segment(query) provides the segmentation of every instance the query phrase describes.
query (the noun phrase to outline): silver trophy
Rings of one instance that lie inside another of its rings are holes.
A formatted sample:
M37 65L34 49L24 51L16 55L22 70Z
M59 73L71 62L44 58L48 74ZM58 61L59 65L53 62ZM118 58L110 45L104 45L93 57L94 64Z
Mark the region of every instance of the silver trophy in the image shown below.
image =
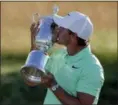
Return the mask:
M33 23L35 20L35 16L37 15L39 18L40 23L39 28L40 29L37 35L36 36L36 40L35 38L36 45L39 49L38 50L34 50L29 53L24 66L22 66L20 71L22 76L23 76L24 79L30 81L34 83L40 83L41 81L41 76L45 75L46 74L45 67L46 64L49 58L49 55L47 53L49 48L52 47L53 43L52 42L52 36L51 25L53 22L52 16L58 12L59 10L57 6L54 6L53 10L53 14L49 16L39 17L39 15L37 14L34 14L33 17Z

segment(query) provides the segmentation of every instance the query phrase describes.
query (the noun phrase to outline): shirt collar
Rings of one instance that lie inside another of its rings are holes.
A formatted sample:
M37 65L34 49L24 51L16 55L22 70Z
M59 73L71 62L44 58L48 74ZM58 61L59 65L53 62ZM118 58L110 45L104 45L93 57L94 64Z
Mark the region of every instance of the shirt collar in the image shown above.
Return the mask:
M76 54L72 56L71 56L67 54L66 57L67 59L73 61L82 59L83 57L89 55L87 54L91 54L91 48L89 44L87 47L86 47Z

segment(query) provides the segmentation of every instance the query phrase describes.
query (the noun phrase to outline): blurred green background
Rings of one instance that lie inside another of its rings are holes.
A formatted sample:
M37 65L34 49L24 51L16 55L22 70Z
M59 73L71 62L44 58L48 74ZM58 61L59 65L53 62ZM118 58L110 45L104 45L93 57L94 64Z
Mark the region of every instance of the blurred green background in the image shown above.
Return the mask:
M0 97L0 101L1 105L41 105L44 99L46 93L46 89L45 88L41 86L34 87L29 87L25 85L23 79L22 80L19 70L20 72L20 67L24 64L30 49L30 29L29 29L32 22L32 14L37 12L41 14L42 15L48 15L52 13L52 8L54 4L57 4L60 8L59 14L61 15L65 15L69 12L74 10L82 12L86 14L90 17L93 22L94 26L94 33L91 39L91 45L93 53L99 58L104 68L105 78L105 82L101 92L100 97L99 104L106 105L118 105L118 71L117 62L118 64L117 57L117 2L1 2L1 43L2 55L1 76Z

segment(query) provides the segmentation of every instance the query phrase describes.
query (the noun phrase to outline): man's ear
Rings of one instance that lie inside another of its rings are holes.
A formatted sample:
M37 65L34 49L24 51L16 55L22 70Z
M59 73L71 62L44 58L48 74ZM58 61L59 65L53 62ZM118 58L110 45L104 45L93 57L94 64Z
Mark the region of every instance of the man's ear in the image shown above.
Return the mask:
M76 34L72 34L71 36L71 40L74 44L76 41Z
M75 32L72 36L72 38L71 38L74 43L77 44L78 43L77 38L78 37L76 33Z
M78 39L77 38L77 34L75 33L72 35L71 35L74 40Z

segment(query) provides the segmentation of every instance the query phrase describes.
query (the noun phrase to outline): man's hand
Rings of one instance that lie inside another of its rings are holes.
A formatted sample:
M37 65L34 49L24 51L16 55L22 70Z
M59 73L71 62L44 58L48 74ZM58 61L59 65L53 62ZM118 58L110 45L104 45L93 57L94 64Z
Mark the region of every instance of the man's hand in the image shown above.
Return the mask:
M33 82L26 80L24 77L24 82L29 86L33 87L38 85L40 84L34 83Z
M39 22L37 23L32 23L30 29L32 38L33 36L34 38L39 31L39 28L38 27L40 23Z
M49 88L53 85L57 83L56 82L54 76L50 73L48 72L46 75L41 78L41 85L42 83L45 87Z
M45 76L41 77L41 82L39 83L34 83L30 81L29 81L24 78L24 82L29 86L33 87L39 85L43 85L48 88L49 88L53 85L57 83L56 82L53 75L52 74L48 72Z
M39 28L38 27L40 23L39 22L37 23L32 23L30 28L31 36L31 50L32 50L36 49L35 38L38 32L39 32Z

